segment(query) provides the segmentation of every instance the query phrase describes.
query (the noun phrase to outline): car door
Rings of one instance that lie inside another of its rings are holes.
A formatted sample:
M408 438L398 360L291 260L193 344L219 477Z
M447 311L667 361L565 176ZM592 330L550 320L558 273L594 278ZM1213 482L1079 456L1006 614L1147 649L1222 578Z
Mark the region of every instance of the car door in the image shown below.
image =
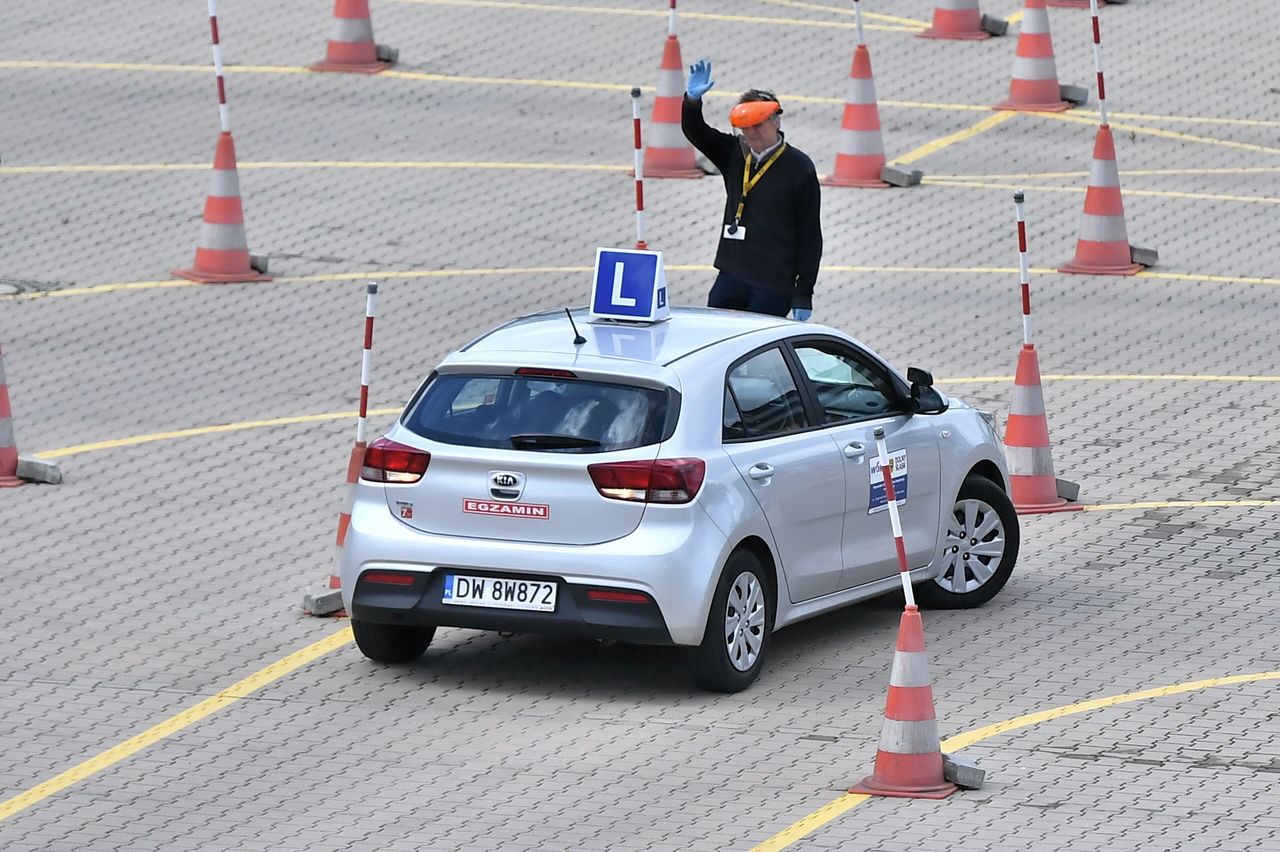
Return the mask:
M782 347L775 345L748 355L729 369L725 382L723 447L754 496L772 531L788 595L794 603L836 591L843 573L842 538L846 508L846 467L833 440L825 430L814 429L813 416Z
M874 357L841 341L824 338L792 342L803 381L846 466L846 512L842 538L843 571L837 587L846 590L899 572L874 431L882 426L891 463L908 564L912 568L923 567L933 558L937 543L940 513L940 464L937 431L931 418L908 414L907 402L895 388L887 370Z

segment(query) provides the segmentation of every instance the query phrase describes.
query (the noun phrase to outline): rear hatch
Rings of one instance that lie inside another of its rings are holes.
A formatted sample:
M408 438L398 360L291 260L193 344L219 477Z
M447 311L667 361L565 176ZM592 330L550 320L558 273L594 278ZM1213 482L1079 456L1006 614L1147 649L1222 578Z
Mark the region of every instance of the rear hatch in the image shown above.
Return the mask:
M590 475L589 465L652 460L672 427L677 398L673 390L625 384L620 380L583 379L566 370L525 369L503 375L474 371L443 373L431 378L388 438L431 454L427 469L418 483L385 485L388 509L407 526L433 534L511 541L584 545L611 541L633 532L643 518L645 503L603 497Z

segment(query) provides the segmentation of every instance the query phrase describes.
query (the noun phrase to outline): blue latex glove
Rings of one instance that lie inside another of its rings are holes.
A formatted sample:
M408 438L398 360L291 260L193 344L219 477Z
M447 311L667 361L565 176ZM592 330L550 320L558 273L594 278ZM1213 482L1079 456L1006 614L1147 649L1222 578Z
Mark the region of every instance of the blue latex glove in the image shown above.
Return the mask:
M711 65L708 60L700 59L690 66L690 73L686 91L691 99L700 100L706 92L713 88L714 82L711 78Z
M805 322L809 321L813 313L812 309L808 309L797 307L792 308L792 315L794 319L801 322Z

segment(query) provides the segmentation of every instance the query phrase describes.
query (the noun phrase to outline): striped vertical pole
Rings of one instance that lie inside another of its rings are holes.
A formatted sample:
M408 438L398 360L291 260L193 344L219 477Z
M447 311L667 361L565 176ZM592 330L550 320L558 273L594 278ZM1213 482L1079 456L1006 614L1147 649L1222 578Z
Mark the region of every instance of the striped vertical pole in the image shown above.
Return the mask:
M644 154L642 142L642 135L640 105L641 90L638 86L631 89L634 147L634 164L636 211L636 230L637 234L636 249L641 250L648 250L644 232L643 168ZM675 0L672 0L672 23L674 27L674 14Z
M18 454L6 379L4 369L2 345L0 347L0 487L16 487L24 484L23 480L17 476Z
M216 0L208 0L208 10L210 18L212 45L221 130L224 133L230 133L229 111L226 98L222 54L218 26Z
M361 383L355 445L352 449L347 470L342 509L339 519L335 544L339 558L349 528L355 496L355 491L367 446L366 432L368 403L372 364L372 348L373 330L379 284L370 281L366 288L366 304L361 369ZM335 568L335 573L331 573L328 584L330 589L340 589L339 568Z
M1100 120L1104 127L1109 125L1106 102L1099 17L1097 0L1090 0L1093 40L1093 49L1097 79Z
M1029 284L1029 267L1027 255L1027 244L1026 229L1023 206L1025 198L1023 190L1019 190L1014 193L1019 251L1019 268L1022 308L1024 346L1031 346L1031 308Z
M878 454L878 459L886 491L886 499L890 518L906 605L912 610L916 606L911 583L896 495L883 427L877 427L874 431Z
M853 0L855 8L855 19L857 31L857 45L865 45L862 14L859 0Z
M668 37L677 37L677 23L676 0L670 0L668 19Z

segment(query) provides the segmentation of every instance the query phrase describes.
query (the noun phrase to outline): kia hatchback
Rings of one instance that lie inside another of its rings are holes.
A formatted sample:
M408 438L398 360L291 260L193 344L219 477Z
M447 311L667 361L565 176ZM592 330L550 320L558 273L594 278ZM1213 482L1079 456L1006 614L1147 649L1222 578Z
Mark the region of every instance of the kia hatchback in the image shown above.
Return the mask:
M834 328L743 312L676 307L668 320L650 325L589 321L585 310L538 313L503 325L446 357L424 381L395 425L366 451L341 563L342 590L357 644L366 657L383 662L409 661L424 653L439 626L594 637L627 642L686 646L694 679L708 690L741 691L758 677L774 629L901 587L874 432L885 430L915 595L925 605L971 608L988 600L1007 582L1019 552L1019 526L1008 493L1005 461L993 417L937 392L927 371L912 369L905 378L863 345Z

